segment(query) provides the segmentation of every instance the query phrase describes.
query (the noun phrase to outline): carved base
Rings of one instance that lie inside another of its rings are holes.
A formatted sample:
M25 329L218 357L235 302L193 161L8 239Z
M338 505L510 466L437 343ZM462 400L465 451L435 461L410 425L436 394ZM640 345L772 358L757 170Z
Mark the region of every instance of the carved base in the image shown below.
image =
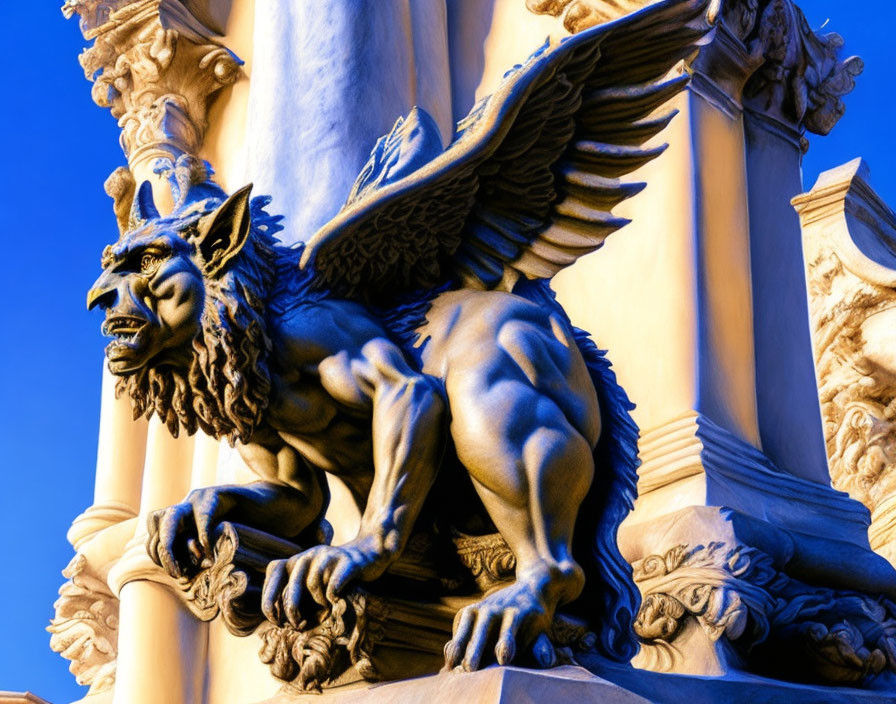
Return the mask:
M289 691L296 693L315 692L360 681L373 682L438 673L444 662L444 645L451 639L454 617L460 609L481 599L484 593L512 578L513 556L498 534L477 537L456 535L454 539L459 565L468 572L442 576L426 566L431 562L425 535L414 536L405 552L411 559L397 561L382 578L367 586L351 588L334 606L318 611L317 620L301 624L300 628L272 625L261 615L260 596L267 562L301 553L302 546L241 525L223 523L216 528L213 552L195 565L195 573L179 581L182 599L191 612L203 622L219 617L230 632L240 637L254 634L260 638L260 658ZM549 633L560 663L573 663L574 653L591 650L595 639L580 621L558 614ZM316 540L327 543L329 531L323 531ZM457 591L465 583L479 586Z
M788 532L725 508L693 507L626 534L627 551L643 600L634 628L644 644L634 663L638 667L659 672L712 676L746 672L797 682L872 688L896 683L896 606L888 598L894 593L892 572L880 557L849 544Z

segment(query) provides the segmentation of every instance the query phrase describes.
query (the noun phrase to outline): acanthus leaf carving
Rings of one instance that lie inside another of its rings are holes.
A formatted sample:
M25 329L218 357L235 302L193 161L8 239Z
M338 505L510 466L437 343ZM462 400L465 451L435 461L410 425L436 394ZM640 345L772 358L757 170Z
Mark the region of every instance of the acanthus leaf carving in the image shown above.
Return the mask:
M526 6L532 12L538 14L546 14L558 18L562 17L564 28L571 33L577 33L601 23L613 20L623 15L638 10L651 3L653 0L526 0Z
M643 642L645 660L672 671L682 656L674 644L691 618L713 643L724 638L738 649L751 670L789 680L857 685L887 671L896 672L893 654L896 643L896 606L885 599L857 592L814 587L799 582L777 569L771 557L751 547L721 543L694 546L677 545L663 554L651 555L634 564L634 576L644 597L634 627Z
M839 58L845 40L837 33L823 34L812 29L803 13L792 0L731 0L710 12L713 17L719 10L724 28L744 45L747 63L740 68L750 76L743 93L750 107L794 126L799 130L821 135L829 134L846 110L842 97L854 89L856 78L865 66L859 57ZM532 12L561 18L567 32L577 33L599 24L613 20L651 4L651 0L526 0L526 6ZM726 71L726 61L718 64L719 71Z
M75 15L79 15L79 25L83 34L89 39L92 32L98 27L106 23L109 19L110 14L132 0L67 0L62 8L63 15L68 19Z
M195 22L181 29L180 25L164 20L166 0L140 0L129 2L98 2L94 0L69 0L63 9L67 16L80 15L85 36L95 41L79 58L86 77L93 82L92 97L99 106L109 108L122 129L121 142L132 168L136 162L162 157L175 159L182 154L197 154L206 130L208 102L213 95L238 79L242 62L231 52L210 38L198 34L201 23Z
M89 695L111 690L115 681L117 650L119 601L99 575L92 568L86 555L78 552L61 574L69 580L59 589L59 597L54 604L55 615L47 629L51 633L50 648L72 662L69 668L79 684L90 687Z
M722 19L725 24L739 39L744 40L756 25L759 9L759 0L736 0L725 3L722 13Z
M846 108L841 98L853 90L856 78L865 66L859 57L839 58L845 41L836 33L824 34L814 31L802 11L790 0L737 0L729 4L725 12L725 21L749 48L750 52L762 58L762 63L747 83L744 93L747 104L752 108L795 126L799 130L821 135L828 134L844 114Z
M512 581L516 567L516 559L506 542L499 534L494 534L482 536L469 536L457 533L453 538L459 558L463 566L470 572L478 586L484 591L503 581Z
M830 475L833 486L864 504L871 512L872 523L869 532L870 545L893 561L896 483L896 365L892 353L892 333L896 316L896 218L869 186L865 163L858 160L822 175L810 193L799 196L793 202L801 216L809 298L809 308L818 387Z
M220 616L228 630L235 635L243 637L256 633L261 640L260 659L271 668L272 675L299 691L319 691L353 666L364 679L375 681L380 677L370 655L374 645L383 639L385 622L394 609L383 599L356 587L323 610L316 621L303 621L297 628L289 624L276 625L265 620L261 612L260 593L266 566L270 560L301 553L301 546L244 526L224 522L217 527L211 555L198 560L195 571L180 579L181 596L185 604L198 619L208 621ZM451 616L442 610L437 617L443 638L450 635ZM331 528L323 522L316 539L324 543L330 542Z
M865 321L894 308L894 291L869 282L862 281L846 270L836 253L830 252L817 257L808 263L810 282L810 307L816 339L815 352L831 477L834 487L849 494L866 505L872 512L896 490L896 383L889 372L873 364L866 356L866 335L862 333Z

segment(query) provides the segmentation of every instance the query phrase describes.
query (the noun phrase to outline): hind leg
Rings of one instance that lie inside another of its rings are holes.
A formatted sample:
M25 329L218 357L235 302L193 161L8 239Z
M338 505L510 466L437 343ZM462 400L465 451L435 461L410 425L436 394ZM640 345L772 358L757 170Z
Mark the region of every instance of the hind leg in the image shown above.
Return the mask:
M544 668L555 664L555 654L547 635L557 607L579 596L585 577L570 553L577 512L594 476L592 444L572 425L558 403L537 389L511 359L493 359L498 364L478 367L484 374L459 374L454 384L449 377L447 389L453 412L452 432L461 462L465 465L490 516L517 559L516 581L457 613L453 637L445 647L446 667L476 670L494 654L499 664L509 664L519 655L530 656Z

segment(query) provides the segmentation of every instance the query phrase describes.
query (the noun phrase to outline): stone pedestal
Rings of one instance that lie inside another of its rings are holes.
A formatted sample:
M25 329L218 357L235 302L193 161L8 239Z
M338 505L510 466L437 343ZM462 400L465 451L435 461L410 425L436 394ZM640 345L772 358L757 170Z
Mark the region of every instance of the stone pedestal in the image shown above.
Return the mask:
M447 673L399 682L339 688L326 691L323 695L281 693L258 704L405 704L421 702L428 704L529 704L572 702L579 704L720 704L779 704L786 701L790 704L815 704L833 702L840 704L894 704L896 696L878 691L865 691L848 688L823 688L780 682L759 677L740 676L721 679L652 673L594 660L586 664L595 674L581 666L567 666L545 671L536 671L507 667L494 667L475 673Z
M411 702L425 702L429 704L456 704L463 702L482 704L513 704L551 702L575 702L579 704L647 704L650 700L599 677L580 667L567 666L545 671L534 671L511 667L494 667L471 673L445 673L428 677L372 686L340 688L329 690L323 695L282 693L262 704L294 704L317 702L331 704L407 704Z

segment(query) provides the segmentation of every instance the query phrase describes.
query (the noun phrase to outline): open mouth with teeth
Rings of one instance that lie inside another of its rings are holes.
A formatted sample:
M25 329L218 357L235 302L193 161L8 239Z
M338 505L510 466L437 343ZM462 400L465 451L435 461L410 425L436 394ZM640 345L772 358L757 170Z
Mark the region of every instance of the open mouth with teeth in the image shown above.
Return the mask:
M142 347L141 332L147 327L148 323L144 318L128 315L112 315L105 320L102 327L102 331L105 336L113 338L105 350L110 361L115 361L131 355Z
M127 342L133 340L148 323L144 319L131 316L119 315L117 316L112 316L105 321L103 325L103 334L107 336L116 338L116 341Z

